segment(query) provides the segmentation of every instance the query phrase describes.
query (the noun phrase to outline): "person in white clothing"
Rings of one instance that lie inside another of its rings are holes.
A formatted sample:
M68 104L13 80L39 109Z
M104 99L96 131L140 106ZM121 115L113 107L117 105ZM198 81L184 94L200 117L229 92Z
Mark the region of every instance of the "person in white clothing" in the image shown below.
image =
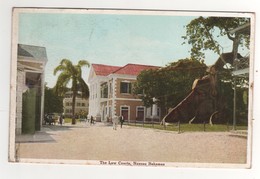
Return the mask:
M113 129L116 130L117 130L118 118L119 117L115 114L112 119L113 125Z

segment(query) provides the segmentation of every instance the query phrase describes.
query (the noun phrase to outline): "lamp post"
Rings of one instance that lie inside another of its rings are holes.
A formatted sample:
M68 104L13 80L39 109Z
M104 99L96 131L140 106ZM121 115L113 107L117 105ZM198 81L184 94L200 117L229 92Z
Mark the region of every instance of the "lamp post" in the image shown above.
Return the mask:
M234 77L234 89L233 104L233 130L236 130L236 77Z

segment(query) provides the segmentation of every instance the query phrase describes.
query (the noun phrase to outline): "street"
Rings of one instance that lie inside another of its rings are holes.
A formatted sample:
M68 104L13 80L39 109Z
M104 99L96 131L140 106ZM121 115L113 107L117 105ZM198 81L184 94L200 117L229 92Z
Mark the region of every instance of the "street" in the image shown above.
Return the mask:
M208 163L245 164L247 152L247 138L235 135L230 132L185 132L180 134L173 132L146 128L125 126L121 129L119 124L116 131L111 125L100 123L92 125L88 123L78 123L75 125L68 124L61 126L44 126L42 130L34 135L27 135L17 136L18 158L47 159L83 160L114 161L140 161L190 163L190 162L201 163Z

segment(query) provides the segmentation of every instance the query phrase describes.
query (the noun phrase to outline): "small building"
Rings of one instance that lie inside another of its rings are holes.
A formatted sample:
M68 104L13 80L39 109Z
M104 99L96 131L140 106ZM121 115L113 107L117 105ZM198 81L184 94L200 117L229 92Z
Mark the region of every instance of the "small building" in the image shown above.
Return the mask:
M45 47L34 46L30 45L18 44L17 69L17 78L16 115L16 134L27 133L33 133L40 130L42 124L44 113L43 109L44 105L44 85L45 81L44 80L45 66L47 62L47 55Z
M122 115L126 121L130 122L137 120L144 120L147 118L155 118L159 119L160 115L160 110L154 103L153 107L146 108L140 98L132 93L133 84L136 80L141 71L151 69L156 69L160 67L155 66L135 64L128 64L124 66L114 66L99 64L92 64L91 67L88 81L90 90L89 103L89 116L95 117L97 121L108 122L115 115Z
M82 98L82 93L80 92L79 91L76 97L75 108L75 114L80 117L81 115L83 116L87 116L89 109L88 110L89 106L88 99ZM72 96L73 92L71 91L67 92L66 91L65 95L63 99L63 112L65 117L72 117Z

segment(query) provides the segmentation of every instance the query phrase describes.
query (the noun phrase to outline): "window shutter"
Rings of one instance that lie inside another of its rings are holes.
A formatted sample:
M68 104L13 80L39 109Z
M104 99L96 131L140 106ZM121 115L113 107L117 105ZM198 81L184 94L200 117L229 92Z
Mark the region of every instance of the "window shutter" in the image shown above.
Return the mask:
M120 93L124 93L123 88L124 90L123 85L125 83L121 82L120 82Z
M131 95L132 89L132 84L130 82L128 85L128 91Z

